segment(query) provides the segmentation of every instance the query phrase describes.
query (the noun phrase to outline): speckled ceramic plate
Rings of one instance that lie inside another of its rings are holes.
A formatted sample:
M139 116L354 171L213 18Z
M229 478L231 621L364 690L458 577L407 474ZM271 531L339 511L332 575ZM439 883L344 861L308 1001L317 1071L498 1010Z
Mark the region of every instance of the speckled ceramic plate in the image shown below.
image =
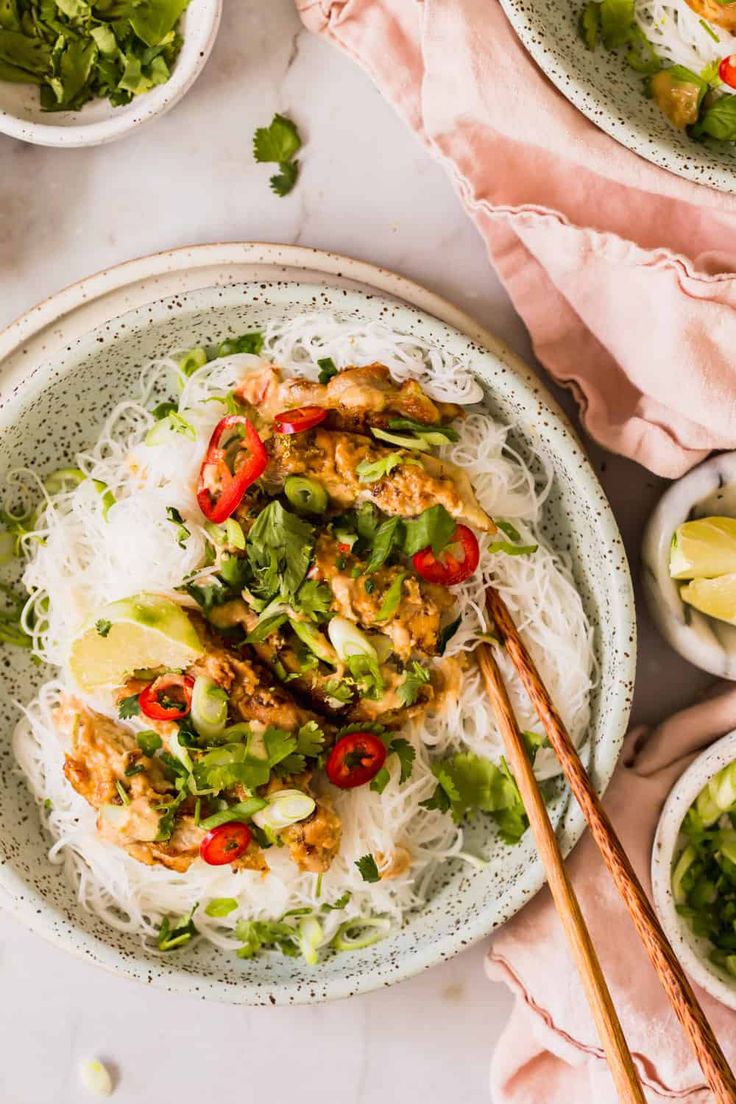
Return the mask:
M48 470L93 439L109 405L132 393L143 361L174 346L208 343L305 310L387 321L403 332L420 334L470 361L486 390L489 412L513 426L513 444L528 456L539 453L552 465L555 477L544 515L544 530L555 545L569 551L588 616L595 627L599 678L594 696L588 753L596 785L602 792L615 766L628 714L635 662L634 617L630 578L620 538L605 497L570 428L533 375L500 344L449 305L399 277L344 258L286 247L229 245L201 247L133 262L69 288L0 333L0 481L9 466L27 462ZM12 759L9 736L17 715L12 701L27 699L42 675L22 654L6 652L1 656L0 743L0 884L7 892L7 902L21 921L55 943L122 974L183 992L243 1003L304 1002L339 997L390 984L450 956L484 936L515 913L543 885L543 873L528 835L515 849L500 844L488 824L477 823L475 843L492 856L482 872L449 862L435 881L428 904L393 937L362 952L334 956L316 968L281 956L242 961L203 945L178 955L160 956L143 950L137 938L120 936L80 909L68 884L49 863L36 811ZM583 830L582 816L562 791L553 808L564 849L568 852ZM376 294L364 285L377 286L394 297ZM433 314L406 304L417 300Z
M700 144L672 126L652 101L642 93L642 78L629 67L623 57L599 48L595 52L588 51L578 33L578 17L585 0L500 0L505 12L524 45L544 73L573 105L610 136L639 155L667 170L695 182L727 192L736 192L736 147L728 143Z

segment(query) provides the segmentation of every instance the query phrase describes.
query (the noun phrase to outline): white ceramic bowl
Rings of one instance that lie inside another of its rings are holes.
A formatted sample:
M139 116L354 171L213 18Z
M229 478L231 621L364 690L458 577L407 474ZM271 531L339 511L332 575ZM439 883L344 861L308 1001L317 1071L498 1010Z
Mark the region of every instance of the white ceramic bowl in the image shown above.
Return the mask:
M680 600L678 584L669 574L669 556L672 537L678 526L686 520L709 515L736 516L736 451L716 456L700 465L668 488L649 519L643 539L642 558L644 591L652 616L666 640L681 656L696 666L719 677L736 681L736 627L706 616Z
M186 93L202 70L213 47L221 16L222 0L192 0L181 21L183 45L169 80L134 99L129 105L114 107L105 99L98 99L73 112L42 112L37 86L0 81L0 132L33 144L73 148L107 143L116 140L147 121L166 112Z
M543 509L542 529L552 544L568 553L585 608L594 628L599 677L594 691L586 757L597 789L602 793L614 769L626 725L635 663L635 624L628 566L609 505L572 433L537 379L503 346L454 309L406 280L348 259L294 247L234 244L196 247L141 259L67 289L20 319L0 335L0 484L9 468L28 462L49 471L93 438L110 405L136 389L141 367L149 358L176 347L204 344L302 312L335 312L352 318L389 323L407 334L416 333L471 361L484 386L489 411L513 427L511 441L542 474L530 452L543 456L553 471L552 491ZM18 649L0 668L0 899L23 922L54 943L124 975L186 993L243 1003L304 1002L339 997L394 983L463 949L512 916L543 885L544 875L529 832L514 849L502 844L490 823L478 819L468 830L468 844L480 848L492 861L481 871L451 861L438 872L426 905L390 938L361 952L329 958L317 969L283 956L239 960L200 943L180 956L163 956L144 949L136 936L115 931L79 907L75 893L47 856L49 846L11 752L9 736L18 715L12 701L28 700L43 673ZM563 851L567 854L585 827L582 815L563 786L550 806ZM434 314L405 305L405 298L420 303Z
M686 921L676 911L671 885L671 869L682 820L701 790L716 773L736 759L736 730L725 736L696 758L672 789L664 805L655 836L652 854L651 871L654 904L665 932L687 973L705 990L729 1008L736 1010L736 979L708 960L709 942L693 933Z

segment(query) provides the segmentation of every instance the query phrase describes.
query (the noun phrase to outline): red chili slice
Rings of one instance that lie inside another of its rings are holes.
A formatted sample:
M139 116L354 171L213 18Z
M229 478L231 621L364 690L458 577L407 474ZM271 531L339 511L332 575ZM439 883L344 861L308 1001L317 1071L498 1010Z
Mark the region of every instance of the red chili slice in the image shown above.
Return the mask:
M383 767L387 754L385 745L378 736L370 731L349 733L338 739L331 751L326 764L326 772L330 781L339 788L350 789L370 782Z
M225 865L233 862L242 856L247 850L252 838L252 833L248 826L242 823L234 821L214 827L209 831L202 841L200 847L200 857L210 865Z
M455 585L469 578L478 567L480 554L478 542L472 530L462 524L457 526L449 544L437 557L429 546L413 554L412 561L415 569L420 576L428 582L445 586Z
M722 82L736 89L736 53L723 58L719 66L719 76Z
M161 720L177 720L183 718L190 712L194 680L187 676L171 673L159 677L139 694L139 703L141 712L150 719Z
M313 428L326 419L328 410L319 406L305 406L277 413L274 417L274 432L281 434L296 434Z
M218 423L211 437L205 457L200 470L197 493L198 504L206 518L214 524L221 524L232 515L242 500L246 490L265 470L268 459L265 447L255 428L246 416L234 414L225 417Z

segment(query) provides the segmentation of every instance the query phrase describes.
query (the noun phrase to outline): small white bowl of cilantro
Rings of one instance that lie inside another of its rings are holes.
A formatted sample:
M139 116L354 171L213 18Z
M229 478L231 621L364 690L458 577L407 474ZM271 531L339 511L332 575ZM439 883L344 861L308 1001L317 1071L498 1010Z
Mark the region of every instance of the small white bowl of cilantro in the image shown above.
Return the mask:
M0 5L0 132L24 141L49 146L81 147L113 141L155 116L168 110L183 96L204 67L213 46L221 14L222 0L8 0Z
M698 756L673 787L664 805L654 840L651 869L654 904L666 933L688 974L705 990L729 1008L736 1009L736 734L734 730Z

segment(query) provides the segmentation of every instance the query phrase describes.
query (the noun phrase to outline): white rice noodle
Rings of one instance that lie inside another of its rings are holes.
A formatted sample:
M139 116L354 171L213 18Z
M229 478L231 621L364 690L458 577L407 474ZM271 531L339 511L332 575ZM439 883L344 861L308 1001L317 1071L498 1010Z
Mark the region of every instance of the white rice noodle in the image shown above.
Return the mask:
M437 862L463 850L463 833L446 815L419 806L434 790L431 756L465 748L499 760L502 742L476 672L468 673L458 699L441 713L426 715L405 733L418 753L410 781L399 787L397 764L382 796L364 788L332 794L344 828L340 853L322 880L322 896L316 900L316 876L299 872L282 848L268 850L269 875L210 867L197 860L185 874L144 866L97 836L94 811L63 777L63 753L52 712L65 685L64 661L75 633L102 604L141 591L155 591L185 601L175 588L203 561L204 532L195 497L195 479L209 437L223 410L221 399L245 373L264 364L259 358L239 355L215 360L196 371L182 388L180 412L195 429L196 439L177 433L156 447L143 443L153 420L144 405L176 371L175 360L160 360L147 367L141 381L142 403L123 402L111 413L94 447L77 458L89 479L46 500L35 534L25 539L29 560L23 581L32 593L26 610L42 614L34 635L35 654L62 669L25 710L15 735L15 751L54 840L50 855L76 884L82 905L120 930L137 932L149 941L164 914L185 914L195 900L200 902L196 922L200 933L222 948L238 946L232 930L238 918L273 918L292 908L332 901L349 889L353 895L346 911L324 914L327 935L347 916L383 914L399 923L404 913L422 903ZM507 429L477 410L457 422L461 439L442 452L467 470L482 504L491 514L514 523L524 542L540 544L535 555L514 557L489 551L484 537L479 573L456 589L462 624L447 650L449 655L472 650L477 632L488 630L483 601L484 585L492 581L502 592L576 741L585 739L595 670L592 636L566 558L548 548L538 528L550 479L538 483L525 463L506 443ZM315 378L318 358L331 356L339 367L380 360L398 380L417 378L434 398L469 405L483 396L467 365L442 350L377 324L364 326L312 315L267 328L264 355L289 373ZM376 884L364 883L354 861L362 855L383 853L387 863L397 846L409 850L412 868ZM538 723L516 675L502 655L501 662L522 728L534 729ZM223 920L206 917L205 905L216 897L235 897L240 907ZM170 505L178 508L191 534L182 549L165 512ZM105 520L100 495L91 480L103 481L117 498ZM536 761L541 778L558 773L553 755L544 749Z
M664 61L682 65L699 74L708 65L736 52L736 37L720 27L705 20L683 0L635 0L635 16L638 24L653 46L658 56ZM720 85L718 90L729 94L735 91L727 85Z

